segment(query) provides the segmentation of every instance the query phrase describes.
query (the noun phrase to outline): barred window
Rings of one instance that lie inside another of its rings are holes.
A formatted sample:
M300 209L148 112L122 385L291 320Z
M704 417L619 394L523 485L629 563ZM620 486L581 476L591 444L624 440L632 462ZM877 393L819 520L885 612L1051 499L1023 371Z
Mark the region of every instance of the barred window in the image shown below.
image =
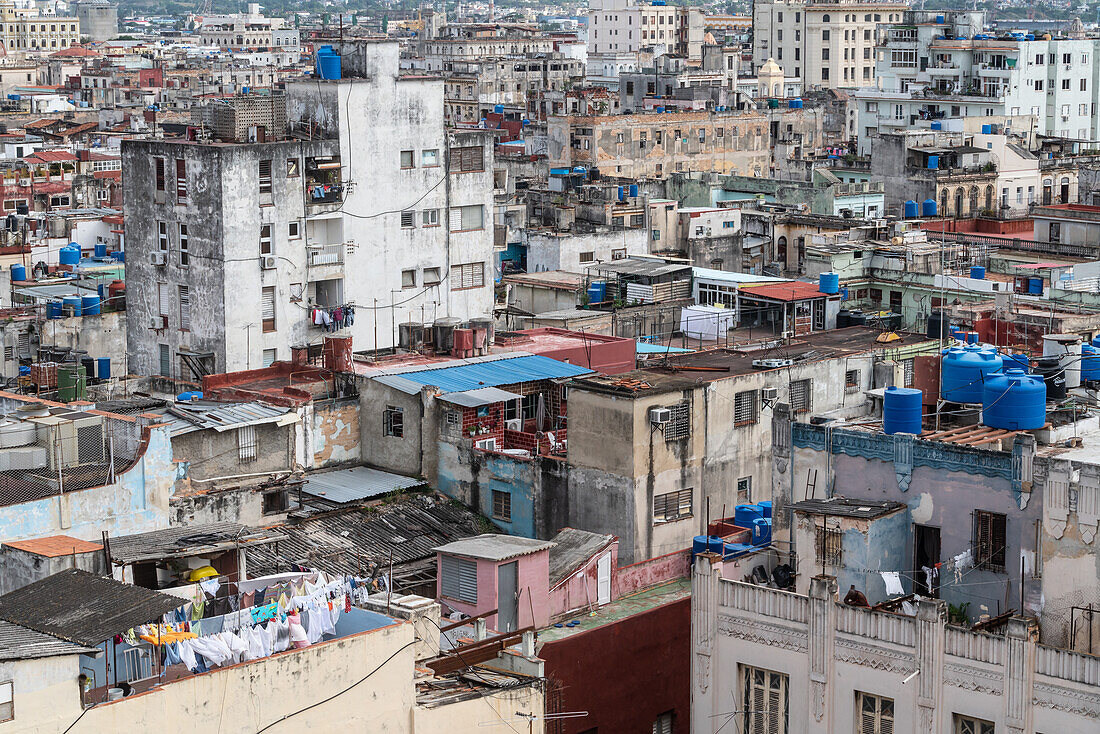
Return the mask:
M742 724L741 731L745 734L789 734L788 721L789 712L788 701L789 677L785 674L747 666L742 666L743 697L741 706Z
M859 392L860 386L860 370L848 370L845 374L845 393L854 393Z
M492 514L493 518L507 522L511 522L511 492L492 490Z
M796 413L802 413L809 412L812 408L812 379L805 379L790 382L789 399L791 410Z
M671 414L670 420L664 426L664 435L666 442L683 439L691 435L691 426L690 403L683 402L669 407Z
M248 463L256 460L257 456L257 447L255 427L250 425L240 427L237 431L239 463Z
M654 499L654 524L660 524L686 518L693 517L693 491L690 487L682 490L656 495Z
M736 427L751 425L757 423L758 419L757 398L757 392L756 390L738 392L735 396L734 401L734 422Z
M816 532L815 546L818 565L840 566L843 557L842 544L843 533L840 529L817 527Z
M915 362L913 358L901 360L903 371L903 380L905 388L913 385L914 381L914 368Z
M388 406L383 412L383 432L385 436L396 437L403 437L403 411L400 407Z

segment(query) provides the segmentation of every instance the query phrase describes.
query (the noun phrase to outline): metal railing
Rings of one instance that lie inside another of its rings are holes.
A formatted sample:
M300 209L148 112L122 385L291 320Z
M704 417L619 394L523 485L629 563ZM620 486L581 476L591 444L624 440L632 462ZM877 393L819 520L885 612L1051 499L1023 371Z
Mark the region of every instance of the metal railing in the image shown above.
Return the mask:
M315 266L334 265L343 264L344 258L345 246L341 243L337 244L328 244L320 246L314 246L309 249L309 266Z

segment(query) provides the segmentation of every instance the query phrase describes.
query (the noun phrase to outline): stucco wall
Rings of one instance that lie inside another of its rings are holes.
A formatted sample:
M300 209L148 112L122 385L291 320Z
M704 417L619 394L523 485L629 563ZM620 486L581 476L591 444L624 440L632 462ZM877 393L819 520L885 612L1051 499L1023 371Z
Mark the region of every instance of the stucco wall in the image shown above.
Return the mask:
M110 358L112 376L127 375L127 311L111 311L96 315L47 320L42 326L40 342L42 346L51 346L83 351L93 358Z
M361 460L360 405L357 399L314 402L312 418L313 430L313 441L312 446L314 466L318 468L345 463L357 462Z
M281 426L270 423L254 426L256 445L255 460L241 462L239 450L239 438L237 429L219 432L212 429L194 431L173 437L172 441L174 458L187 462L189 475L194 480L199 480L248 474L293 471L293 426Z

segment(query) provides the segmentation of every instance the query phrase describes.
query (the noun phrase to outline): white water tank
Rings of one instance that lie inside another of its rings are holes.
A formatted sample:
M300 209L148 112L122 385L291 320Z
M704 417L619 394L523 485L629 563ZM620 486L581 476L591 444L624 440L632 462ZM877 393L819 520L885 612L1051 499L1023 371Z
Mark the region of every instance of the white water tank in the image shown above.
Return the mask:
M1058 357L1060 365L1064 372L1067 390L1080 387L1081 381L1081 339L1079 335L1073 334L1048 334L1043 337L1043 357Z

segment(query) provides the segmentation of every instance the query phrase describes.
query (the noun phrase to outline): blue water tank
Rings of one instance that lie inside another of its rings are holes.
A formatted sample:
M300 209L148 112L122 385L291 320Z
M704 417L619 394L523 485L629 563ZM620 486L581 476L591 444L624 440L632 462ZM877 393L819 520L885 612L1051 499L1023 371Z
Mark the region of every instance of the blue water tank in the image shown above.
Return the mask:
M341 69L341 57L330 45L320 46L316 53L316 73L321 79L332 80L336 80L341 79L342 74Z
M945 23L945 16L943 15L937 15L935 20L936 24L941 24L941 25Z
M927 217L937 217L937 202L933 199L929 198L922 202L922 216Z
M1046 424L1046 385L1042 377L1030 375L1019 369L1010 369L1003 374L993 375L984 384L982 422L986 426L1008 430L1031 430L1041 428Z
M49 301L46 306L46 311L47 319L60 319L62 316L62 306L61 302L55 301Z
M932 121L930 126L932 131L938 131L942 130L942 122L937 120Z
M1006 354L1002 355L1004 370L1015 369L1020 369L1026 372L1030 372L1030 361L1027 355L1022 353L1015 354Z
M985 279L985 268L981 266L974 266L970 268L970 278L975 279Z
M636 184L630 184L629 187L629 197L637 197L639 193L639 186Z
M847 300L849 297L849 292L847 287L843 287L839 290L842 300Z
M94 257L99 258L103 258L107 256L107 247L105 243L96 243L94 246Z
M904 202L904 217L909 219L918 217L919 211L917 202L913 200L908 200Z
M724 547L724 551L723 555L724 559L733 559L747 555L756 551L756 547L752 545L739 543L726 543Z
M978 332L974 331L967 331L965 342L970 345L979 345L980 336Z
M67 296L62 299L62 308L64 316L79 316L82 314L81 299L79 296Z
M826 294L837 294L839 291L839 274L834 272L826 272L819 275L819 291Z
M723 538L719 536L708 536L708 552L714 553L720 555L722 555L724 551L725 542Z
M737 527L752 529L755 520L764 518L763 510L759 505L753 504L743 504L735 506L734 523Z
M992 124L982 124L982 134L992 134Z
M1043 291L1043 282L1042 278L1029 278L1028 283L1028 294L1042 295Z
M589 286L587 291L590 303L601 303L605 300L606 292L606 282L602 281L593 281Z
M618 199L621 203L625 198L625 192L626 190L624 186L618 186L617 192L618 196Z
M958 403L982 403L984 381L991 375L1000 372L1003 366L1003 358L993 350L974 344L969 344L964 347L951 347L942 358L941 373L941 398Z
M752 541L753 545L765 545L770 543L771 537L772 523L771 518L762 518L754 520L752 528Z
M189 391L178 394L176 398L176 402L185 402L195 400L203 399L203 393L200 391Z
M110 254L112 258L119 262L124 262L125 258L124 251L116 251Z
M100 297L97 295L86 295L81 298L81 312L84 316L100 314Z
M929 155L928 158L928 166L927 166L929 170L938 170L938 155Z
M899 433L905 433L919 435L922 431L922 391L918 389L893 386L888 386L884 394L883 425L885 433L891 435Z
M1081 372L1081 379L1093 381L1100 380L1100 349L1090 344L1082 344Z
M101 380L109 379L111 375L111 371L110 367L111 359L106 357L97 359L97 377Z
M664 113L665 111L665 107L661 106L657 106L653 108L655 113Z
M63 265L74 265L80 262L81 255L80 248L77 246L67 245L69 246L62 247L59 254L59 262Z
M693 537L692 546L692 554L695 555L706 552L708 545L708 536L704 535L698 535Z
M1034 34L1026 34L1025 36L1025 40L1029 41L1033 41L1037 39L1036 38Z
M11 281L26 281L26 267L20 264L13 264L11 267Z
M772 518L773 505L772 501L764 501L756 503L761 509L765 518Z

